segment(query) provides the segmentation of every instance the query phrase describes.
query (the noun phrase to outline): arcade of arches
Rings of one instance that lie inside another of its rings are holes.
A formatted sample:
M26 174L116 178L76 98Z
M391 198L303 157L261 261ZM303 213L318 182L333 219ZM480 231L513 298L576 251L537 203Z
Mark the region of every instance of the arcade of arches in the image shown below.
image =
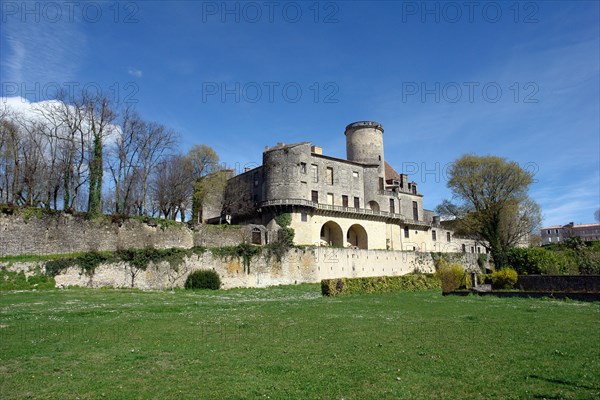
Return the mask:
M327 221L321 228L320 237L321 241L326 243L328 246L341 247L353 247L361 249L368 249L368 236L364 227L358 224L352 224L344 236L341 226L333 221Z

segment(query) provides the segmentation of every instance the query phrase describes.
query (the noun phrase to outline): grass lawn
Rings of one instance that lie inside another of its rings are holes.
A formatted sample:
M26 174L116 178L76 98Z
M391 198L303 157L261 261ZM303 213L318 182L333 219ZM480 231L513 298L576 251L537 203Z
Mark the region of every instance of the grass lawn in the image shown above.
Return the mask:
M504 299L489 297L442 297L439 291L348 296L322 298L317 284L260 289L239 289L226 291L168 292L76 289L33 292L0 292L0 399L10 399L318 399L544 399L600 399L600 304L528 299Z

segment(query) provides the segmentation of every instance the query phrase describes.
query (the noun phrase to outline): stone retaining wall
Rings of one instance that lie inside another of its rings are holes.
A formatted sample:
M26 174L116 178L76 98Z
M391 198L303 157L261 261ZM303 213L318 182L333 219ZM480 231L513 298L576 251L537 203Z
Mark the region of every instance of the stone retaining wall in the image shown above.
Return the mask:
M244 265L243 260L235 257L220 257L209 252L184 258L183 262L173 269L167 262L152 263L144 270L136 270L126 263L120 262L99 265L92 276L86 274L78 267L70 267L55 277L58 287L66 287L71 285L87 287L132 287L132 273L134 274L133 287L141 289L151 289L162 290L174 287L182 287L189 273L198 269L214 269L221 277L223 288L244 287L264 287L276 285L307 283L316 283L327 278L386 276L403 275L418 270L424 272L434 272L433 258L430 253L403 252L379 250L362 250L317 248L293 249L286 253L279 263L273 254L270 258L266 251L250 260L249 265ZM43 270L43 263L6 263L0 263L0 268L30 271L37 265ZM477 268L477 255L465 254L457 254L453 256L469 268Z

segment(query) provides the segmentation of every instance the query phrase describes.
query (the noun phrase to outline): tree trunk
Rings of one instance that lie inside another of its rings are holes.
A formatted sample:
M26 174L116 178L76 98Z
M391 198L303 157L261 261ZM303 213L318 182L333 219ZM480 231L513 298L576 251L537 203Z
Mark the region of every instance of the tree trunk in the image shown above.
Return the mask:
M90 168L90 181L89 192L88 213L93 216L95 215L99 215L101 211L101 206L102 184L103 174L102 145L102 139L100 133L94 136L93 145L93 153Z

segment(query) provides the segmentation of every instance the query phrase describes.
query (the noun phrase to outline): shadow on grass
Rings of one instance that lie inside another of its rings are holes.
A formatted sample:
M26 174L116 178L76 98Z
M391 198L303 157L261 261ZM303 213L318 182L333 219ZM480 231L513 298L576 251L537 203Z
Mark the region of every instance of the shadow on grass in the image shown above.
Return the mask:
M536 375L529 375L528 378L537 379L552 383L569 386L575 389L579 388L592 390L596 391L600 390L600 387L583 385L561 379L547 378ZM546 398L551 399L556 397L549 397L545 395L536 395L535 398Z

